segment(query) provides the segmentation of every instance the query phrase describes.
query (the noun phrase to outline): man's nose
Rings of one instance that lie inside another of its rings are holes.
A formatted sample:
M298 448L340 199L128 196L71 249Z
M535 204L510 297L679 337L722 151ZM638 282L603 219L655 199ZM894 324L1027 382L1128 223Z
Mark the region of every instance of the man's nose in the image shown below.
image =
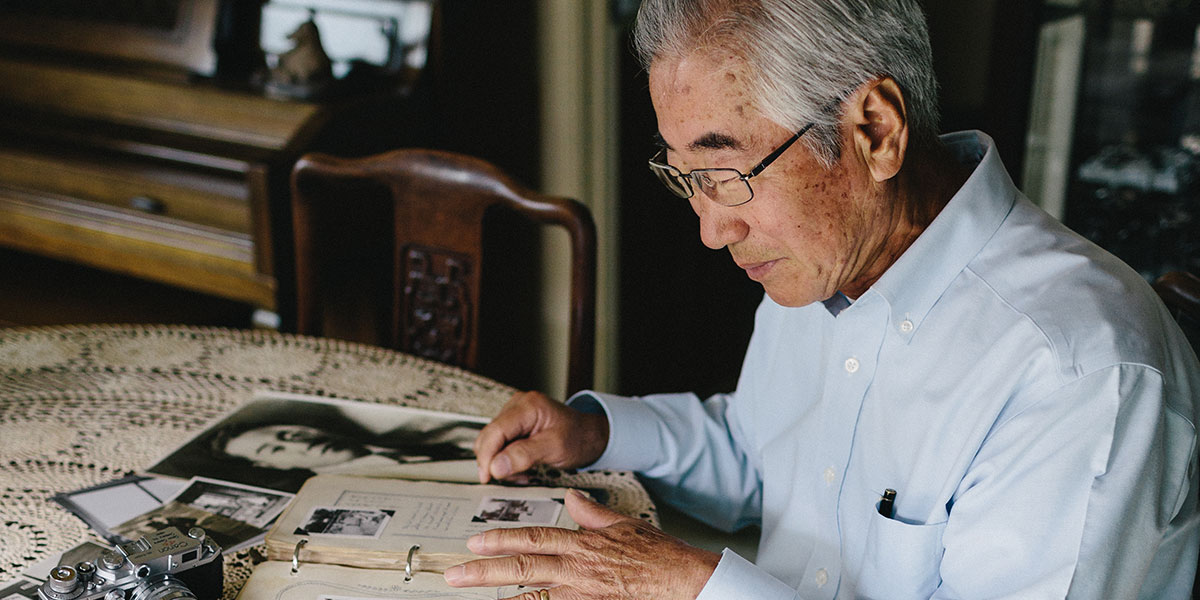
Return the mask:
M696 193L690 199L690 205L699 218L700 224L700 237L705 246L717 250L742 240L748 234L748 225L738 214L738 207L729 207L718 204L706 195L702 193Z

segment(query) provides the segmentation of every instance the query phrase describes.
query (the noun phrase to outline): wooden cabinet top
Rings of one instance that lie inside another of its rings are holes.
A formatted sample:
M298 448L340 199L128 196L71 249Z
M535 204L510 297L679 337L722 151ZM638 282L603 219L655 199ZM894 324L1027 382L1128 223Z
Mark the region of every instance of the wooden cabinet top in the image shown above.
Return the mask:
M259 94L229 90L205 83L177 82L61 64L0 57L0 104L9 119L43 119L64 126L64 119L82 124L99 124L176 137L202 147L228 147L235 154L265 155L296 152L321 124L325 112L320 103L275 99Z

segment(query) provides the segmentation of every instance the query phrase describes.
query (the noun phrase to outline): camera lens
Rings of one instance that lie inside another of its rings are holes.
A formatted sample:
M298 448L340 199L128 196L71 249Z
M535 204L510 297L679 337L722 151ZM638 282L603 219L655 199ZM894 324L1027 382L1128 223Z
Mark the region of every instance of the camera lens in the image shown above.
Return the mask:
M195 595L179 580L169 575L160 575L142 581L133 590L129 600L197 600Z

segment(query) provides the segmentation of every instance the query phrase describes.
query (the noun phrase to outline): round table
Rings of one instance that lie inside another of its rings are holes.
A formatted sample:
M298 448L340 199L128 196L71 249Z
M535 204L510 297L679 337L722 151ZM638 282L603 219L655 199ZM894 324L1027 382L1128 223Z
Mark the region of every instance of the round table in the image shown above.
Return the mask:
M381 348L341 341L255 330L135 325L104 325L0 330L0 583L13 578L30 566L89 539L102 542L82 521L49 499L52 495L101 484L144 469L206 425L250 399L255 392L269 390L415 407L492 417L514 390L463 370ZM617 511L659 523L653 503L631 472L563 472L545 471L538 484L604 488L609 491L608 505ZM260 546L226 556L226 598L232 598L248 575Z

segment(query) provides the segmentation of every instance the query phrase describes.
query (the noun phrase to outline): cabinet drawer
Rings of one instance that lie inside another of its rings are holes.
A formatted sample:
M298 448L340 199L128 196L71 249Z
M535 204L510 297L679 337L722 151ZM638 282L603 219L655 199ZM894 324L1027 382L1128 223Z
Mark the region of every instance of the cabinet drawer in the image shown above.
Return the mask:
M0 185L0 245L166 283L248 303L273 310L275 305L275 279L255 268L256 245L249 235L237 233L72 198L30 193Z
M227 174L180 169L157 163L107 157L95 157L57 153L50 155L26 149L0 147L0 186L68 197L169 218L242 234L250 234L252 230L249 187L242 173Z

